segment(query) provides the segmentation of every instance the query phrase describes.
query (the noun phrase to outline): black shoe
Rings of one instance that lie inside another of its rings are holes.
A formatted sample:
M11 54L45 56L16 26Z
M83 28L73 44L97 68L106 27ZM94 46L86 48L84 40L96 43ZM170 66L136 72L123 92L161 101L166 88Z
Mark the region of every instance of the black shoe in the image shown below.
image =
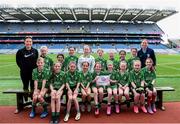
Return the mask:
M54 121L55 124L58 124L59 122L59 120L60 116L56 116L55 120Z

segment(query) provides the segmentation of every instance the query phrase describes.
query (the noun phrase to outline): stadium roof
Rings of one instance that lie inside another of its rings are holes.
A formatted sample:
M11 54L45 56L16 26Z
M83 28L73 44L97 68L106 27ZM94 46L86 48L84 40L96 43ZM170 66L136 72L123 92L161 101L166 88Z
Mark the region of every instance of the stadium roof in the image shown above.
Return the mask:
M100 7L94 8L78 7L76 8L56 6L58 7L45 7L47 6L33 7L23 6L15 8L16 7L0 6L0 22L119 22L123 21L132 22L157 22L176 13L177 13L177 11L172 9L161 9L163 10L157 9L152 9L132 8L98 8Z

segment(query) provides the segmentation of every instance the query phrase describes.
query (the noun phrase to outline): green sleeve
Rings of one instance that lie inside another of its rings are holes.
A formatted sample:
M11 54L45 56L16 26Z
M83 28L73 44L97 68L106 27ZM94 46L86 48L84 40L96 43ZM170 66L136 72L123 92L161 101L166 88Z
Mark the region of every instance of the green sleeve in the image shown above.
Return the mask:
M130 78L129 74L131 73L127 72L127 82L129 86L130 84Z
M129 77L130 84L132 82L134 82L133 76L133 72L130 72Z
M52 68L53 64L53 61L50 57L50 65Z
M32 75L32 79L34 80L38 80L37 74L36 73L34 68Z
M141 71L142 80L140 81L144 81L143 80L145 81L145 74L144 71Z
M78 71L78 83L82 82L82 77L80 73Z
M153 74L155 80L156 78L156 72L154 70Z

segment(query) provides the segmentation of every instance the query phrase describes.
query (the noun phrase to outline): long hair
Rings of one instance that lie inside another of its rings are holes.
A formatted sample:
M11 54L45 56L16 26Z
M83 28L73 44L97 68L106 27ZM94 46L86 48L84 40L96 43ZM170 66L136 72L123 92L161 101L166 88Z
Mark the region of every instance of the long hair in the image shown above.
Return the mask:
M153 64L152 65L150 69L150 71L155 71L155 69L153 65L154 63L152 59L151 58L147 58L146 61L151 60L149 61Z

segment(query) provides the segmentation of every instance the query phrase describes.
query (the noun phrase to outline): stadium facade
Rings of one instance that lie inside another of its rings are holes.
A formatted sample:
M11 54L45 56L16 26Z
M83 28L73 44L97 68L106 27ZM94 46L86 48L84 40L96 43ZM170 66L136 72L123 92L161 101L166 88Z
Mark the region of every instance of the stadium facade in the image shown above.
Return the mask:
M167 52L176 52L170 49L166 49L168 47L160 43L164 41L161 38L164 33L161 28L157 24L157 22L174 14L178 11L171 9L165 9L161 10L159 9L121 8L92 8L80 7L76 8L64 7L44 7L46 6L38 7L28 7L24 6L16 8L5 5L0 7L0 53L14 53L23 46L24 38L27 34L33 36L34 46L39 49L41 45L46 45L50 48L50 52L56 53L61 52L66 52L68 46L75 46L80 53L81 53L83 44L90 44L93 50L95 50L99 48L119 50L120 49L124 49L128 51L133 47L139 48L139 45L142 39L148 39L150 43L150 47L154 48L156 52L166 53Z

